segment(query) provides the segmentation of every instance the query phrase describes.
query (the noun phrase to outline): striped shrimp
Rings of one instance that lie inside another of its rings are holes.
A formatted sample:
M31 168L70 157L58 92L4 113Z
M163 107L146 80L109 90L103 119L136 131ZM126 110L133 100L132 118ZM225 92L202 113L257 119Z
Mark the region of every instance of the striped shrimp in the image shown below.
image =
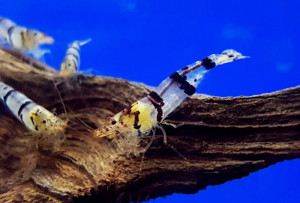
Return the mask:
M67 121L64 121L59 118L43 107L35 103L23 94L15 90L11 87L7 85L0 81L0 100L4 103L14 116L20 120L30 132L42 135L41 140L46 140L47 145L52 144L48 142L52 139L54 142L54 144L60 144L60 140L56 140L55 136L59 136L63 135L65 130L67 126Z
M55 41L54 40L53 38L41 32L36 30L30 29L16 25L14 22L6 18L0 17L0 40L1 44L6 44L15 49L22 51L24 51L31 54L36 58L40 58L46 53L50 51L48 50L43 50L38 47L42 44L51 44Z
M84 41L76 41L71 44L67 50L67 51L62 63L61 62L60 69L61 69L59 74L63 77L71 77L75 75L79 68L80 64L80 46L82 46L90 42L91 40L92 39L88 39Z
M111 125L103 129L98 129L94 131L94 136L99 137L103 137L114 138L117 134L145 136L157 127L163 130L165 145L166 143L166 135L160 124L161 124L164 119L187 98L191 96L196 92L196 88L208 71L214 67L240 59L249 58L232 49L228 49L219 54L213 54L200 61L198 61L177 71L161 82L161 83L155 90L151 92L145 97L132 104L129 108L123 110L111 118Z

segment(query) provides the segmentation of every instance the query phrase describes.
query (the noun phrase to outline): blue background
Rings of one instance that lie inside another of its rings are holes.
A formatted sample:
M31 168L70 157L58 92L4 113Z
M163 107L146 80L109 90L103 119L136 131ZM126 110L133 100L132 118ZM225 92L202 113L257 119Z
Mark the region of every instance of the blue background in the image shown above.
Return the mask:
M156 86L167 76L176 70L213 53L219 53L225 49L232 48L252 58L239 61L213 69L206 77L198 89L199 93L221 96L255 95L295 86L300 84L299 58L300 14L300 4L298 0L246 0L242 1L200 0L187 0L183 1L169 0L102 0L96 1L84 0L56 0L6 1L2 0L0 4L0 16L9 18L18 24L43 31L56 39L54 46L47 46L52 49L52 54L46 56L46 61L49 65L58 68L64 56L68 44L75 40L83 40L92 37L92 42L82 47L82 62L80 70L84 72L123 78ZM163 198L159 198L149 202L180 202L184 201L205 202L300 202L300 159L277 164L238 180L231 181L219 186L210 187L194 195L174 195Z

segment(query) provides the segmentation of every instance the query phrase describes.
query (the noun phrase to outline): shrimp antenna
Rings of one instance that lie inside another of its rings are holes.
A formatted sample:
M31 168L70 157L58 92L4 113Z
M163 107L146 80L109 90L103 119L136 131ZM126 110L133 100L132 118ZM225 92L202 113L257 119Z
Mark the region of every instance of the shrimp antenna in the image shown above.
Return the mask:
M64 111L66 115L67 120L69 120L67 110L61 95L57 87L53 78L52 77L52 81L56 91L61 101Z
M58 89L53 79L52 80L52 81L59 97L61 101L64 111L66 115L67 120L69 120L66 106ZM77 118L80 122L82 124L86 127L89 132L93 132L94 129L87 124L79 118ZM69 107L67 108L70 110L71 110Z
M82 125L83 124L86 128L87 126L87 130L90 132L93 132L94 130L94 128L93 128L86 123L81 119L77 117L76 119L78 119ZM72 112L73 111L69 108L71 107L66 106L64 107L68 108L68 110Z

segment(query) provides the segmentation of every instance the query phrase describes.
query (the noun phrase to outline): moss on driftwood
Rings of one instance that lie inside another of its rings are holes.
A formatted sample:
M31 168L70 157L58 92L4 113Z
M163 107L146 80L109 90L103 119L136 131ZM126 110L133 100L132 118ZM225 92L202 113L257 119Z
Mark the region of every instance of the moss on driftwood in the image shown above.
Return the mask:
M187 159L184 159L171 148L163 144L161 132L157 132L156 138L144 157L126 153L126 148L118 148L115 142L103 138L97 139L92 136L91 130L106 125L108 117L118 112L149 92L145 86L119 79L97 76L78 76L79 85L75 87L63 81L54 70L16 53L10 53L0 50L0 74L2 81L20 91L39 104L54 112L63 119L69 119L69 126L65 134L66 140L57 152L40 152L33 138L19 121L8 112L3 104L0 105L0 143L1 147L0 158L0 201L74 201L95 199L105 201L139 201L175 193L194 193L210 185L214 185L245 176L250 173L281 161L300 157L300 86L272 93L249 97L232 97L222 98L197 95L186 101L167 118L168 123L185 124L175 129L169 126L165 126L169 142ZM53 79L56 81L64 102L68 108L68 115L65 115L61 102L53 84Z

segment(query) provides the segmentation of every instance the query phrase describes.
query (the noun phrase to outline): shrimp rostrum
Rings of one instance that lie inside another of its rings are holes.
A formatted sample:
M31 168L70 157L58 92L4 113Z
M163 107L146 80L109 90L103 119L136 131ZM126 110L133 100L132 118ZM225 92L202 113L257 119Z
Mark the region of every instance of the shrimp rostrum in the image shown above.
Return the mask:
M160 126L164 119L187 98L191 96L196 92L196 88L203 78L206 73L214 67L240 59L249 58L232 49L228 49L219 54L213 54L203 59L185 67L177 71L161 82L161 83L156 89L152 91L145 97L132 104L131 107L125 109L118 113L110 119L110 125L102 129L95 130L94 135L97 137L107 137L111 139L118 135L133 135L144 136L149 134L154 129Z

